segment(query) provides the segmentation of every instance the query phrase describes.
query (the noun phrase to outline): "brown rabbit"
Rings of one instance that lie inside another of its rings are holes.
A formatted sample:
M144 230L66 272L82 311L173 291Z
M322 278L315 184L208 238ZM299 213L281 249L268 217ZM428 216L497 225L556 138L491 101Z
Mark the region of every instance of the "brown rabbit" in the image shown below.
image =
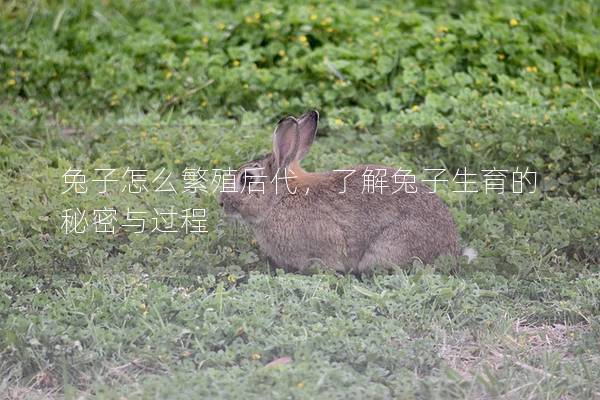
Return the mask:
M393 168L369 165L362 165L337 171L310 173L303 170L299 164L308 152L315 137L319 117L317 111L309 111L298 118L286 117L278 123L273 136L273 151L262 158L245 163L236 172L237 191L220 193L219 202L227 214L240 217L249 224L261 248L275 265L294 270L302 271L312 264L318 262L342 272L366 273L376 266L404 265L417 258L427 263L442 255L459 256L458 233L448 208L438 196L420 182L410 183L411 190L395 190L398 186L365 190L365 176L374 171L386 174L388 181L396 172Z

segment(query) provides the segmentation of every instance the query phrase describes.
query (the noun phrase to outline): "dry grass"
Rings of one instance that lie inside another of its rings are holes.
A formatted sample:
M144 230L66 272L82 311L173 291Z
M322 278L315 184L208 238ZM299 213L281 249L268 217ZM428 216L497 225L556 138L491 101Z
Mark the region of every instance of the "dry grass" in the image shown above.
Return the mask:
M471 381L485 369L497 370L507 363L511 363L523 369L536 372L541 376L550 377L553 375L541 369L527 364L526 360L545 352L557 352L567 359L572 358L569 348L575 338L586 332L590 328L585 324L565 325L561 324L545 325L528 325L526 320L519 319L513 323L510 330L500 335L496 332L481 338L463 337L453 343L444 343L440 350L441 356L451 368L457 371L466 381Z

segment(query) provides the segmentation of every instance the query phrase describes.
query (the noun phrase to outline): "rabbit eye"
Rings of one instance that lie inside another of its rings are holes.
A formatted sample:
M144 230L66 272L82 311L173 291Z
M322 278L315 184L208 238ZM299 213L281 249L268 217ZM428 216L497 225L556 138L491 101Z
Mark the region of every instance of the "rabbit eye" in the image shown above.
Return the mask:
M252 182L253 182L255 178L251 173L247 172L243 172L240 176L240 179L239 177L241 187L243 187L247 186Z

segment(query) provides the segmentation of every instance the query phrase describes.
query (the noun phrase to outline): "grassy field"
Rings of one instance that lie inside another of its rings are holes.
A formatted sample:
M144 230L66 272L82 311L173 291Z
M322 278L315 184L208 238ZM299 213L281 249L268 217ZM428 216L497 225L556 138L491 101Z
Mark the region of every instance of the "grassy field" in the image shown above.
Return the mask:
M154 1L148 2L102 1L2 1L0 18L0 398L320 398L333 399L528 398L551 399L600 398L600 10L598 1L436 1L320 3ZM407 169L426 180L425 168L467 169L477 175L479 193L455 193L451 183L437 190L452 210L464 244L478 249L476 262L418 264L366 277L342 276L324 269L311 275L290 274L268 265L245 226L227 222L212 193L182 193L185 168L230 169L269 150L274 123L284 115L301 113L314 107L322 113L316 142L304 163L306 170L328 170L370 161ZM534 170L538 177L534 193L484 193L481 169ZM149 232L164 220L153 209L182 211L192 208L206 208L206 234ZM148 211L148 227L142 235L122 227L111 234L96 232L92 211L107 208L121 224L130 210ZM127 169L148 169L148 191L138 194L127 191ZM65 211L86 210L89 224L83 233L65 233ZM65 185L65 172L79 168L86 176L86 194ZM115 169L107 194L99 194L98 169ZM154 191L163 183L171 182L178 193Z

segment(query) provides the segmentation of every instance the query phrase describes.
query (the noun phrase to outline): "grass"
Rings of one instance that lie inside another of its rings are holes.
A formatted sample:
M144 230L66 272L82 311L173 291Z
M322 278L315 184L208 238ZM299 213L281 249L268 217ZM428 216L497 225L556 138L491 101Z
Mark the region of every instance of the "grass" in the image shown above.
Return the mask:
M190 398L447 398L600 398L600 202L599 33L598 6L595 2L456 2L442 6L434 2L378 3L368 8L355 1L344 7L334 4L207 3L109 4L92 2L7 2L0 14L0 334L0 398ZM456 267L441 259L433 265L416 264L366 277L343 276L324 269L307 276L285 273L268 264L245 227L226 221L213 194L182 194L184 168L232 168L267 151L274 122L281 116L316 107L322 112L321 128L305 166L309 170L334 169L366 161L410 169L421 178L427 178L424 168L529 168L540 174L534 194L490 193L461 194L443 186L439 193L452 210L464 243L479 251L477 261ZM111 235L96 233L91 223L84 234L65 234L61 228L65 209L112 209L121 223L129 210L206 208L208 234L136 234L124 228ZM104 196L98 193L96 168L116 168L114 177L122 177L127 168L147 168L149 192L135 195L122 190L124 178ZM65 192L63 173L72 168L82 168L88 180L88 193ZM154 179L164 167L178 194L156 193Z
M5 332L27 331L26 336L14 337L9 354L12 372L29 368L37 372L23 382L28 389L8 386L9 393L64 387L65 393L79 391L108 398L133 397L262 397L267 392L276 397L481 397L499 395L512 398L533 397L594 397L598 389L598 322L581 316L597 314L592 277L568 283L563 276L548 277L542 282L504 279L479 273L468 276L450 276L422 267L406 272L400 270L390 275L378 275L366 282L330 274L306 275L251 273L246 281L228 286L197 277L196 282L180 287L169 282L169 278L126 272L116 275L98 271L85 280L56 281L42 292L53 301L47 304L41 294L22 295L13 306L28 310L5 320ZM269 362L291 356L292 363L269 367ZM548 292L547 287L561 287L561 293ZM22 275L13 279L24 284Z

